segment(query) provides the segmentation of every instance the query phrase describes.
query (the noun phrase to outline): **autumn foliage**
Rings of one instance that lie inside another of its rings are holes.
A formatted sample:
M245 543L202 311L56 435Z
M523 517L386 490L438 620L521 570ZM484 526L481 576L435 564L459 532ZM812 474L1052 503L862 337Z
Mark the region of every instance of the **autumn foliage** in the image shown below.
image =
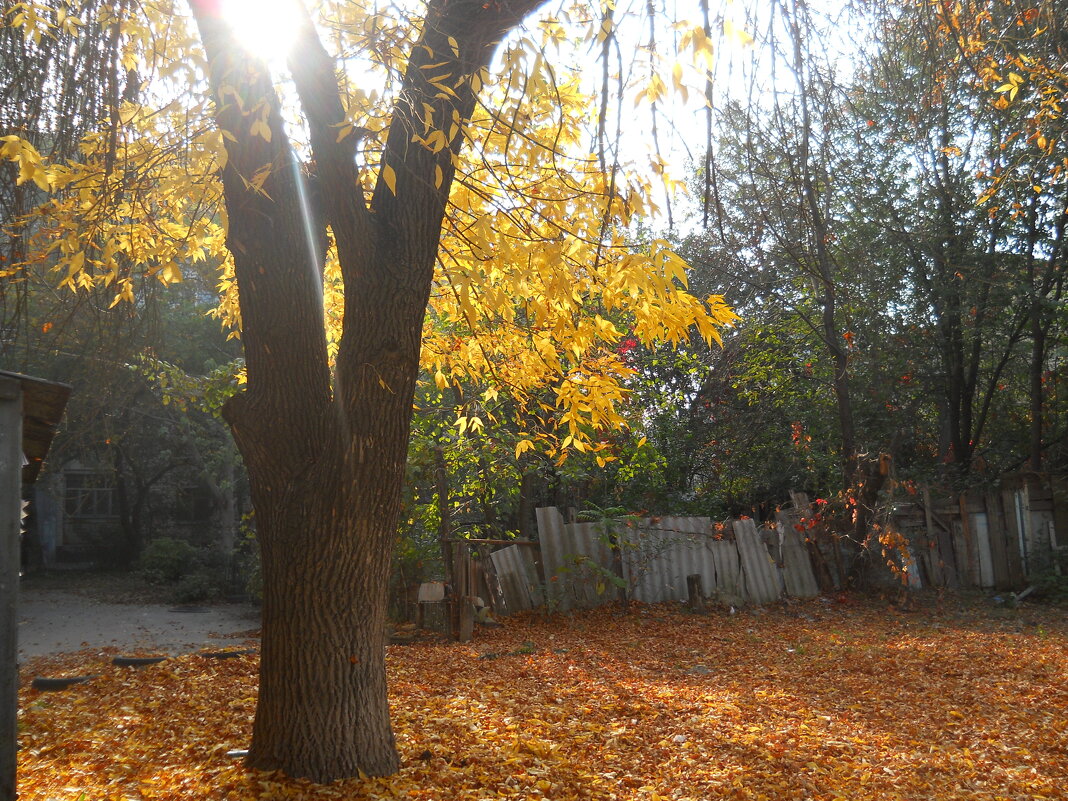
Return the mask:
M433 641L388 647L392 711L403 767L395 777L320 786L247 770L226 752L247 745L256 693L256 657L217 661L191 654L140 670L113 667L104 655L84 653L26 665L21 703L20 799L336 799L487 799L1015 799L1062 798L1068 769L1065 722L1068 705L1068 624L1056 611L963 608L955 601L905 614L878 602L821 600L771 609L689 616L670 606L642 607L629 617L610 611L509 621L503 629L482 631L470 646ZM33 674L99 673L95 680L60 693L39 693L28 686Z

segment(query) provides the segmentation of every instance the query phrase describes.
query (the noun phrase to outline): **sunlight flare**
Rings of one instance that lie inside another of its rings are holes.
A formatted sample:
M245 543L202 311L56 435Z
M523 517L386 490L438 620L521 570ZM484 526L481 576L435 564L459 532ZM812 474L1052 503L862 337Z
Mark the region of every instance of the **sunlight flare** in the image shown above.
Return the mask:
M224 0L221 7L225 18L234 31L241 45L251 53L271 64L284 64L302 20L302 12L298 4L300 0Z

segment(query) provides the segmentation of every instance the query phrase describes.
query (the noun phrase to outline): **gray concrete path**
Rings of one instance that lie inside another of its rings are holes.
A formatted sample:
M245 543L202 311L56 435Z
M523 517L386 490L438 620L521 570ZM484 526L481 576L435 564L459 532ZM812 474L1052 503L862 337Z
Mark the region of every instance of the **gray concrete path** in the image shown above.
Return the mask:
M18 650L20 662L35 657L91 649L116 648L125 653L137 650L172 655L206 649L219 649L237 646L245 642L246 634L259 628L259 613L255 606L240 604L199 606L202 611L177 611L174 605L108 603L79 594L53 589L24 589L19 600Z

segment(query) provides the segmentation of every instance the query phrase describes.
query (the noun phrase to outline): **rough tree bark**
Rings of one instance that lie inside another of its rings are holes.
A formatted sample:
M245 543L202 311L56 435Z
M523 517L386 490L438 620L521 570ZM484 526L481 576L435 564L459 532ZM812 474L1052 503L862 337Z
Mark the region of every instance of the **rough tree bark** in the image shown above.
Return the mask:
M222 172L229 238L240 296L248 386L224 410L247 466L261 551L264 585L260 690L248 765L323 781L358 775L387 775L399 767L388 712L383 644L390 556L397 526L423 322L448 194L454 176L453 157L463 143L462 128L475 106L472 76L488 64L499 41L542 0L485 3L481 0L430 0L420 39L413 49L388 133L379 178L369 204L359 186L355 135L338 137L345 119L334 64L306 19L289 63L311 137L319 202L311 241L323 241L328 225L337 247L345 289L343 333L333 375L327 355L322 304L322 255L309 246L300 199L301 174L283 127L278 100L264 65L240 50L218 12L218 0L189 0L207 53L218 127L226 131L227 163ZM445 132L449 146L436 153L411 141L430 113L433 128ZM248 182L269 167L262 193ZM270 136L252 134L265 121ZM446 93L427 80L452 87Z

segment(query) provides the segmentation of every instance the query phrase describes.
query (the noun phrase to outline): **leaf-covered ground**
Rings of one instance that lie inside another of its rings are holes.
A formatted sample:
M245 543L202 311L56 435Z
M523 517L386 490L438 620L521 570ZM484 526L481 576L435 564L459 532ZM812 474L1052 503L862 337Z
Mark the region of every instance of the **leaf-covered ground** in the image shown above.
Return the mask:
M1007 799L1068 798L1068 622L1063 610L1032 608L1011 611L954 603L901 613L876 602L836 603L821 600L787 607L697 616L666 606L642 607L627 617L611 611L509 621L503 629L481 630L472 644L419 644L389 647L394 723L404 768L388 780L346 781L323 787L249 771L225 753L248 742L256 690L256 657L214 661L193 654L143 669L117 668L99 656L74 655L27 665L21 698L20 785L22 801L93 799L535 799ZM99 673L94 681L60 693L40 693L27 686L32 675Z

